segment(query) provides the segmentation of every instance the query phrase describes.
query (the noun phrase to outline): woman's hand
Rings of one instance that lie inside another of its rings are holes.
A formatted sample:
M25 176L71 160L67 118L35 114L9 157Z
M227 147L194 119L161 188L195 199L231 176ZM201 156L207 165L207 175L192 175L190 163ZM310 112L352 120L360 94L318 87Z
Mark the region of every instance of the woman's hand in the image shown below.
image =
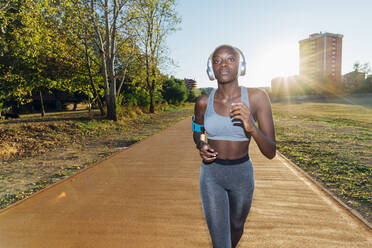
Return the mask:
M200 155L203 160L203 161L208 163L213 161L217 158L215 157L219 154L207 143L203 142L202 143L199 150L200 151Z
M239 103L232 103L232 106L230 112L230 116L234 119L240 119L242 122L243 123L245 132L251 133L251 132L255 131L256 127L252 114L248 106L241 102Z

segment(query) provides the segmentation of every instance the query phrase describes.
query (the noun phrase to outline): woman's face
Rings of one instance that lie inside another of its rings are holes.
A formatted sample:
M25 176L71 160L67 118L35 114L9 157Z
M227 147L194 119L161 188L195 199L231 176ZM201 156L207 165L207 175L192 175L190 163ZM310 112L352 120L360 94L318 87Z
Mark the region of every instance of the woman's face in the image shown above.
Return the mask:
M239 57L238 56L237 52L232 48L227 46L223 46L223 47L218 48L215 52L212 57L212 65L215 76L218 82L222 83L234 81L237 78Z

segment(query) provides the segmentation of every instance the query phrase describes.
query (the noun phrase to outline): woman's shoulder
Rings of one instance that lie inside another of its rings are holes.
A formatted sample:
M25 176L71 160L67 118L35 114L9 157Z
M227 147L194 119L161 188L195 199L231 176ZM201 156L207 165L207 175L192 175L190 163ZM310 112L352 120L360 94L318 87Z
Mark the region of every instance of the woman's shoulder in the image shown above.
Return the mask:
M247 89L249 99L256 100L261 100L267 98L268 96L267 92L263 89L259 88L250 88L246 87Z
M207 108L208 102L209 97L210 93L206 93L198 97L195 102L195 114L198 114L203 115L205 112Z
M200 96L196 99L196 105L200 107L205 107L207 106L210 93L211 92L204 94Z
M268 94L264 89L258 88L247 88L248 92L248 95L250 106L253 112L256 114L256 112L264 106L270 106L271 104L271 102Z

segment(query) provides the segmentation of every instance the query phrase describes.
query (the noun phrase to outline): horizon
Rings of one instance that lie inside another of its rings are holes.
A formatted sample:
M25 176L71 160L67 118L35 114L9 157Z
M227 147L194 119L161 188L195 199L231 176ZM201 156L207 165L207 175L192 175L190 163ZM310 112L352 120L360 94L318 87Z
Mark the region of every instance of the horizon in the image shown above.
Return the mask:
M168 70L167 74L183 79L187 78L197 80L197 88L216 87L217 81L209 81L205 71L207 59L214 48L221 44L230 44L241 49L247 60L247 72L245 76L239 78L239 84L249 87L271 87L271 79L278 77L285 77L299 75L299 41L308 38L310 34L322 32L334 33L343 35L342 48L342 75L351 71L354 62L367 63L372 63L372 50L370 46L372 42L372 35L364 30L369 30L369 23L372 23L372 18L368 10L372 9L372 1L358 0L352 3L348 1L329 1L325 2L318 0L310 2L302 0L296 1L285 0L275 1L271 0L253 1L234 0L229 2L221 0L199 2L195 0L178 2L177 11L182 19L179 30L169 36L168 41L170 56L175 62L177 66Z

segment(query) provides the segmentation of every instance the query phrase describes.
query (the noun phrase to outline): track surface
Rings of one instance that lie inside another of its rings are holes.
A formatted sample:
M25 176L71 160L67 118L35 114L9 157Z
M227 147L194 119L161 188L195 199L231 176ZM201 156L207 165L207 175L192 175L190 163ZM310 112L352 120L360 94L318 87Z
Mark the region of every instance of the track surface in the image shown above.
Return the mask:
M110 248L123 247L127 248L196 247L211 247L210 237L203 217L199 189L199 172L201 161L192 139L191 118L187 118L172 126L116 154L84 171L38 193L27 199L0 212L0 248L43 247L84 248L106 247ZM320 247L329 248L372 247L372 232L308 179L278 154L273 160L265 159L252 139L250 146L250 155L254 166L255 188L252 207L245 225L245 232L238 246L239 248L292 247Z

